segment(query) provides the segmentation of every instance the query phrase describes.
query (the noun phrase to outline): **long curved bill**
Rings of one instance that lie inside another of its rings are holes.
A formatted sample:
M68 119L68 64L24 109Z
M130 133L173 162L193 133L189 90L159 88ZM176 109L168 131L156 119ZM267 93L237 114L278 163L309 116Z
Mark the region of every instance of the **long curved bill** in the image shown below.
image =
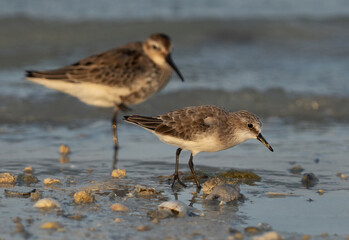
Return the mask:
M258 133L257 139L262 143L272 152L273 152L273 149L270 145L265 139L262 135L261 132L259 135Z
M181 73L177 67L172 59L171 54L168 54L166 57L165 61L166 59L166 61L173 69L177 74L182 81L183 83L184 81L184 79Z

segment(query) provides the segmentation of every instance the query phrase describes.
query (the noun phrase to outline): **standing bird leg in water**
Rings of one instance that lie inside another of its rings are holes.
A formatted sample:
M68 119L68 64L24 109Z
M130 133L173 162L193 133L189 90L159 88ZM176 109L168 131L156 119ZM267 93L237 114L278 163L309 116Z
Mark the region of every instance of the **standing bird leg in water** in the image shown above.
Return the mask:
M127 106L141 103L166 86L174 70L182 81L185 80L173 61L171 56L172 46L170 38L166 35L161 33L152 35L142 42L134 42L81 60L71 65L57 69L45 71L26 71L27 80L37 83L49 88L55 89L73 96L87 104L100 107L114 107L114 113L112 119L112 124L114 147L116 152L118 148L117 127L117 115L118 111L127 109Z
M138 116L140 115L125 116L124 120L128 122L139 126L153 133L162 141L169 144L177 146L174 178L171 186L173 187L176 180L183 186L187 186L179 179L178 171L179 155L182 150L187 150L191 152L189 163L189 167L194 177L198 190L202 187L194 170L193 157L200 152L215 152L227 149L235 146L249 139L256 139L263 143L270 151L274 151L261 134L261 128L262 124L259 118L254 114L244 110L235 112L228 112L220 108L213 106L198 106L196 107L189 107L169 112L162 115L152 117Z

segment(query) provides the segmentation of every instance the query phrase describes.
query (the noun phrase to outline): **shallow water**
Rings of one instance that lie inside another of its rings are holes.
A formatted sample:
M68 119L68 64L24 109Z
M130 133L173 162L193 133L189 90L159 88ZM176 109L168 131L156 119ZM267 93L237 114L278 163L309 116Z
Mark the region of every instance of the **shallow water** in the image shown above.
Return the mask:
M196 169L212 174L232 168L243 170L250 170L261 176L262 180L254 185L241 185L241 191L247 199L243 202L220 206L216 203L207 203L199 197L203 194L191 195L195 190L194 184L186 189L177 188L175 196L166 180L162 181L159 176L170 175L174 170L174 160L175 148L161 143L150 133L132 126L121 124L119 134L121 140L118 167L127 170L127 178L118 180L110 177L112 162L112 142L110 136L109 121L97 121L78 127L67 128L53 125L44 127L35 125L24 125L20 127L5 126L1 127L1 147L2 159L0 165L2 171L20 174L25 166L32 166L40 182L31 186L14 186L11 190L28 191L34 188L39 189L45 197L53 197L61 203L64 214L53 212L42 212L33 208L34 202L28 199L10 198L1 195L1 231L5 237L22 238L20 233L10 235L15 229L11 219L17 216L21 217L26 230L34 237L67 238L72 234L77 237L84 236L88 238L108 238L119 237L131 239L141 239L148 237L155 239L174 235L181 239L206 238L227 238L229 227L242 231L246 226L255 226L261 222L270 224L274 230L286 237L309 234L315 237L327 231L331 238L340 238L348 234L347 221L349 209L347 203L349 182L336 176L336 172L349 173L347 134L349 124L306 124L290 125L270 120L265 123L264 134L275 150L273 154L260 143L252 140L227 151L212 153L201 153L195 157L194 162ZM159 224L152 224L146 214L148 210L155 210L163 200L176 198L180 200L202 211L205 216L163 219ZM107 195L118 190L131 191L137 183L163 191L163 196L149 199L134 197L130 198L122 194L111 199ZM85 187L96 189L96 204L81 206L74 205L71 193ZM301 175L289 173L288 169L297 164L301 164L305 172L313 172L320 180L318 184L310 188L303 187L300 181ZM63 224L65 231L52 233L38 229L45 221L57 221ZM58 151L60 144L68 144L73 152L69 157L69 163L60 164ZM114 213L108 207L115 202L120 202L131 208L129 213ZM63 180L63 184L55 187L43 186L43 178L53 177ZM189 156L185 151L181 156L180 170L185 172L189 170L186 163ZM266 192L291 193L297 195L278 198L267 197ZM85 217L79 221L68 219L63 215L81 213ZM142 233L136 230L139 225L148 225L151 230ZM125 221L121 223L112 222L117 217ZM318 188L326 192L321 196L317 193ZM33 218L34 222L30 224L25 221L29 218ZM75 180L76 184L67 184L70 179ZM88 230L92 226L96 231ZM276 123L280 128L273 128Z

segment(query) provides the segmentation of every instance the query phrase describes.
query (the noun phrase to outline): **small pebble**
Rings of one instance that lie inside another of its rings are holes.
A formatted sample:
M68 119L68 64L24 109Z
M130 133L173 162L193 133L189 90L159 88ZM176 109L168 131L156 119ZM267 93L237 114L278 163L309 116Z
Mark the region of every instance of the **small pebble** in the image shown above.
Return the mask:
M295 165L297 166L293 166L293 167L289 169L290 172L294 174L300 174L303 170L304 172L304 170L301 165Z
M61 145L60 148L60 154L64 155L68 155L70 153L70 149L69 146L65 145Z
M137 229L137 231L147 231L151 229L147 226L145 225L140 225Z
M241 233L239 232L234 234L234 238L237 240L243 240L244 239L244 235Z
M121 178L126 176L126 170L124 169L114 169L112 172L112 177L117 178Z
M51 229L58 230L63 228L61 224L58 222L47 222L41 225L41 229Z
M158 218L154 218L152 221L153 224L158 224L159 223L159 219Z
M245 233L249 235L255 235L259 233L260 232L259 228L251 226L244 228Z
M322 232L320 236L323 237L328 237L330 235L326 232L323 232L323 234Z
M24 173L28 174L32 174L33 172L33 168L29 166L28 166L24 168Z
M276 232L272 231L264 233L262 236L257 236L253 237L253 240L280 240L284 239Z
M303 185L307 187L311 187L318 183L319 179L312 173L305 173L302 178L301 181Z
M42 209L43 209L60 208L60 204L55 200L50 198L43 198L45 199L41 199L37 201L34 205L34 207Z
M341 179L346 180L348 179L348 175L342 173L340 176Z
M302 236L302 240L310 240L311 238L311 236L306 234Z
M131 192L130 191L127 195L127 197L131 198L134 197L133 193Z
M213 189L217 186L224 183L224 181L220 178L217 177L213 177L202 184L202 189L201 189L204 194L210 194Z
M51 178L48 178L44 179L43 183L46 185L60 184L62 182L58 179Z
M115 222L119 223L122 222L122 219L118 218L115 218L114 221Z
M85 190L87 191L80 191L75 193L74 196L74 202L78 204L89 203L93 203L95 201L94 194L89 190Z
M0 185L1 183L4 184L12 184L16 183L16 178L13 174L9 173L0 173Z
M267 232L272 230L272 226L270 224L264 223L258 223L258 225L257 225L260 230L263 231Z
M348 235L344 238L347 240L349 240L349 235Z
M111 206L110 208L114 211L119 211L124 212L129 210L129 208L119 203L116 203L112 205Z
M323 195L324 194L324 190L320 189L316 192L320 195Z
M234 184L225 184L225 183L218 186L216 186L206 198L208 200L215 200L222 201L226 203L238 199L240 195L240 188L238 184L232 185Z

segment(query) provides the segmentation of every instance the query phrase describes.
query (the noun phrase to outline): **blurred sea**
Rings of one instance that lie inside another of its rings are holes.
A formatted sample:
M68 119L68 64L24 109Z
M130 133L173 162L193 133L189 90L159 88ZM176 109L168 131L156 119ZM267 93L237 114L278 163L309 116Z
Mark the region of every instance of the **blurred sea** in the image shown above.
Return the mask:
M338 121L349 121L348 103L349 99L349 14L349 4L345 1L317 1L313 0L301 1L244 0L226 1L162 1L158 0L129 2L105 0L101 1L54 1L34 0L30 1L8 0L1 0L0 17L1 38L0 43L0 101L0 123L10 123L48 121L63 121L80 120L82 115L86 118L100 119L101 115L109 116L110 110L90 108L70 97L23 80L24 69L50 69L70 64L82 58L132 41L143 40L150 34L156 32L164 32L170 35L174 43L174 59L186 78L186 82L182 84L175 75L168 86L159 95L134 109L145 114L156 114L179 107L197 104L216 104L231 110L246 108L265 117L284 117L288 119L321 121L331 119ZM167 94L166 101L157 100ZM52 112L52 105L57 110Z

